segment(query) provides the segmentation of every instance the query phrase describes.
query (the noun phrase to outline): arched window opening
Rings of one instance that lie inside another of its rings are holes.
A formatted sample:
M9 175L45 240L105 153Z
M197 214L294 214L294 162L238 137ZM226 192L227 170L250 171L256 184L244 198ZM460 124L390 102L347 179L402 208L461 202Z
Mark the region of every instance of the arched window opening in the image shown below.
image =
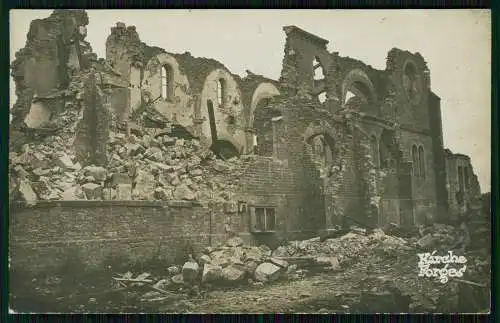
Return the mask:
M349 100L350 99L356 96L355 94L348 90L345 96L344 104L348 102Z
M321 80L325 78L324 71L324 70L320 62L318 57L315 57L314 61L313 59L313 72L314 74L313 79L316 80Z
M415 95L417 91L416 88L416 77L417 73L415 65L412 63L407 63L404 69L403 80L403 86L409 98L412 99Z
M308 144L311 146L311 150L314 158L321 163L322 166L330 165L333 161L333 151L334 143L332 138L327 135L323 134L319 134L312 137L308 140Z
M379 163L379 145L377 137L374 135L372 135L370 139L371 151L373 164L378 168L380 166Z
M416 145L413 145L412 148L412 153L413 171L413 176L420 176L419 163L419 155L418 150Z
M258 155L272 157L275 143L275 133L273 123L273 118L276 118L282 116L281 111L272 108L267 106L263 106L259 103L254 113L254 121L253 126L256 132L254 143L256 147L254 145L254 151L256 151Z
M384 130L382 133L379 147L381 168L387 170L394 170L396 167L396 157L397 155L395 150L394 135L391 131Z
M225 101L226 91L226 81L223 79L221 78L217 80L217 100L219 107L224 105Z
M344 105L360 105L365 104L372 103L374 99L369 87L364 83L360 81L354 81L350 85L346 87L344 95Z
M166 100L170 100L172 98L173 94L173 75L171 67L168 65L163 65L161 69L161 97Z
M425 178L426 174L425 159L424 150L422 146L421 145L418 149L419 168L419 176Z
M318 96L318 99L321 104L325 103L326 102L327 96L325 91L321 92Z

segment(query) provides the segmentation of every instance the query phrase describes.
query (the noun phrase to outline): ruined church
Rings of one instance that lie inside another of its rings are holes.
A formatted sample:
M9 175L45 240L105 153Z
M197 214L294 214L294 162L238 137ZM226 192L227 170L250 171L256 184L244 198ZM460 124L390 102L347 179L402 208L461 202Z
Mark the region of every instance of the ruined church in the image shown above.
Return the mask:
M410 226L454 219L466 208L471 199L481 194L469 157L444 149L443 142L440 99L431 89L431 74L421 54L393 48L388 52L385 70L378 70L358 60L327 51L328 41L296 26L282 27L286 38L280 79L275 80L247 71L245 78L233 74L222 63L212 59L193 57L189 52L175 53L143 43L136 28L120 22L112 27L106 41L106 58L98 59L85 39L88 19L84 11L55 11L50 18L32 22L26 47L17 54L12 67L18 99L12 110L11 151L16 151L42 133L64 129L71 135L72 162L109 168L114 159L107 146L114 134L137 137L147 132L154 138L163 135L197 141L202 151L212 151L216 158L239 166L239 174L224 174L233 184L226 199L242 219L235 230L240 236L262 241L283 237L312 234L352 224L370 228L387 226L391 223ZM58 123L57 118L73 108L77 101L82 110L73 130ZM125 182L135 182L130 169L118 168L113 172ZM181 173L178 177L170 177L163 187L176 186L173 182L191 181ZM85 89L79 98L73 100L71 86L80 83ZM164 153L160 150L151 154L159 164ZM42 200L41 195L33 184L33 195ZM156 174L150 181L161 181L161 175ZM122 195L121 199L135 199L133 195ZM96 198L106 199L102 193Z

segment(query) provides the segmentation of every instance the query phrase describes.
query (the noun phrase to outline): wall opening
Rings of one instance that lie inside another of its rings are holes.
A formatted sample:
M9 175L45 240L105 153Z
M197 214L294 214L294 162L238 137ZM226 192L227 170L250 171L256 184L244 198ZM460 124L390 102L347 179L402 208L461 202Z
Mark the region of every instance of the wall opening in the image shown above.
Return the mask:
M388 131L384 129L382 133L379 147L381 168L385 170L396 170L397 164L397 148L394 137L392 131Z
M172 69L170 65L167 64L162 66L161 71L161 97L166 100L171 100L173 96L173 73Z
M421 145L418 149L419 170L419 176L423 178L425 178L426 174L426 169L424 149Z
M313 61L313 79L316 80L323 80L325 77L324 73L324 69L320 62L318 56L317 58L317 55Z
M371 151L372 157L372 161L376 168L377 167L378 168L380 166L379 161L379 145L377 137L374 135L372 135L370 139Z
M410 99L413 99L416 94L417 90L416 89L416 77L417 73L415 65L412 63L408 62L405 66L403 76L403 86L405 91L407 95Z
M344 104L353 103L363 103L361 104L373 103L374 99L369 87L363 82L359 81L354 81L347 86L345 90L344 99Z
M312 154L315 161L320 162L321 166L329 165L333 162L333 158L334 140L329 135L325 134L318 134L308 138L307 142L311 147Z
M282 113L278 110L266 106L267 102L263 100L264 102L259 102L254 112L254 120L253 127L256 132L256 140L254 148L258 155L265 156L273 157L275 135L276 136L274 127L273 126L273 118L281 117Z
M254 207L252 211L251 219L252 225L252 232L274 232L276 229L276 220L275 209L271 207Z
M327 98L326 91L321 92L318 96L318 99L321 104L324 104L325 103Z
M420 168L419 155L418 150L416 145L413 145L412 148L412 160L413 164L412 171L413 176L417 176L416 177L420 176Z
M218 105L219 107L223 106L226 100L226 81L222 78L221 78L217 80L217 99Z

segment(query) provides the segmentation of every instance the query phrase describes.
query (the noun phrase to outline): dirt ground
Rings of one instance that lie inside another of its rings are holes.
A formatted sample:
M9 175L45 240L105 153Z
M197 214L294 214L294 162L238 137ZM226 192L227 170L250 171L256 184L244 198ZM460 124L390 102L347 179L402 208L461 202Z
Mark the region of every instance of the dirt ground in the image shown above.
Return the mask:
M458 284L451 282L443 287L439 282L435 282L436 294L428 294L429 286L421 291L416 288L419 284L434 284L417 276L416 260L412 258L396 258L391 261L378 262L354 261L335 271L319 273L311 273L302 279L293 281L284 279L261 285L248 285L220 287L212 286L203 286L196 293L187 288L161 297L144 297L152 290L146 286L121 288L112 287L112 275L104 274L98 279L94 276L88 281L82 280L77 284L73 281L64 282L52 277L43 282L33 282L30 286L37 286L33 292L12 299L12 307L19 312L26 312L118 313L352 313L451 312L468 312L459 295L464 294L452 291ZM459 299L442 302L436 300L439 295L456 295ZM489 307L485 300L480 300L481 304L474 305L473 309ZM436 302L443 305L439 308L433 306ZM415 300L422 297L416 306ZM463 291L470 295L470 290Z

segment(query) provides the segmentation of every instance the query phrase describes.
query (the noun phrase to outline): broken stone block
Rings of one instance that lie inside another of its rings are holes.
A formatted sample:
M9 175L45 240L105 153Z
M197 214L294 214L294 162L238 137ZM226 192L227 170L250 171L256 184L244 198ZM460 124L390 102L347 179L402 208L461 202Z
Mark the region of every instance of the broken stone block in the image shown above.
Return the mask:
M143 136L141 140L142 145L147 148L151 146L151 143L153 139L152 137L146 134L146 135Z
M131 200L132 196L132 185L130 184L118 184L116 187L116 199L119 200Z
M223 269L222 270L222 275L224 280L228 282L237 282L242 281L244 280L246 275L245 271L235 267L236 266L229 266Z
M172 276L171 280L173 284L180 285L184 284L184 279L182 274L177 274L173 276Z
M127 184L131 185L131 180L128 174L120 173L113 173L111 177L111 185L114 186L118 185L119 184Z
M66 154L64 154L58 158L58 162L59 166L65 169L78 171L79 169L80 171L81 167L79 163L74 164L70 157Z
M176 186L180 185L181 183L180 179L177 177L176 177L171 181L171 185Z
M88 200L93 200L102 199L103 193L103 188L101 185L93 183L87 183L82 186L82 188Z
M279 259L274 258L270 258L269 261L270 262L282 268L287 268L289 265L287 261Z
M241 246L245 243L244 242L240 237L233 237L229 239L228 239L225 244L230 247L236 247Z
M106 180L107 176L107 171L104 167L96 166L88 166L84 168L85 175L94 177L98 182L102 182L102 181Z
M223 276L223 271L222 267L215 265L209 264L205 264L204 267L202 275L202 283L205 283L217 281L221 280Z
M30 184L29 181L25 180L26 179L21 179L19 182L19 192L24 201L28 204L32 204L36 203L37 199L37 196Z
M282 270L282 268L278 266L268 262L267 262L260 264L255 270L254 276L256 280L262 282L273 281L279 278L281 274Z
M259 261L262 259L263 255L261 249L260 249L256 247L251 247L245 249L246 258L249 260Z
M175 142L175 146L181 147L185 145L185 140L183 139L177 139Z
M195 177L196 176L201 176L203 175L203 171L199 168L195 168L197 169L194 169L189 172L191 176Z
M256 261L247 261L245 264L245 270L248 274L248 276L253 277L256 269L258 267L259 263Z
M164 173L162 174L166 174L173 171L174 168L173 167L168 165L164 163L158 162L156 162L152 164Z
M421 248L426 249L427 249L433 245L435 241L433 236L430 233L426 235L418 240L416 244Z
M173 180L177 178L178 174L175 172L171 173L169 173L165 174L165 178L170 182L174 181Z
M315 258L315 263L321 266L324 266L329 267L332 269L337 269L339 266L339 262L337 258L338 257L319 257Z
M204 264L208 264L211 263L211 257L205 254L201 256L200 257L200 263Z
M142 170L138 170L135 180L136 184L133 192L133 196L141 200L154 200L155 179L153 175L146 172Z
M184 265L182 269L182 276L184 281L187 282L195 282L196 278L198 277L199 271L199 266L196 262L192 261L187 261Z
M297 270L298 266L295 264L291 264L293 265L288 266L286 273L287 276L291 276L291 275L295 274L295 273Z
M217 258L212 258L211 264L219 266L223 268L227 267L230 263L228 258L223 257L219 257Z
M135 156L139 154L141 154L145 152L145 148L140 145L141 144L135 143L128 143L124 146L126 147L128 156Z
M65 200L85 200L86 198L86 196L84 192L80 186L78 185L68 189L62 193L62 199Z
M181 200L185 200L192 201L196 199L196 197L195 193L188 188L185 184L181 184L175 189L174 194L174 199Z
M180 270L178 266L171 266L167 268L167 271L169 275L176 275L180 273Z
M287 247L283 246L280 246L274 250L271 255L273 256L271 257L284 257L289 256Z
M154 194L155 199L160 200L166 201L171 199L171 192L164 189L160 187L159 187L155 189Z
M32 171L33 173L34 174L38 176L45 176L49 174L50 173L50 169L47 169L37 168Z
M385 234L383 230L379 228L377 228L373 230L372 237L377 240L380 240L384 238L385 236Z
M17 174L19 178L28 178L29 174L21 165L16 165L14 169Z

